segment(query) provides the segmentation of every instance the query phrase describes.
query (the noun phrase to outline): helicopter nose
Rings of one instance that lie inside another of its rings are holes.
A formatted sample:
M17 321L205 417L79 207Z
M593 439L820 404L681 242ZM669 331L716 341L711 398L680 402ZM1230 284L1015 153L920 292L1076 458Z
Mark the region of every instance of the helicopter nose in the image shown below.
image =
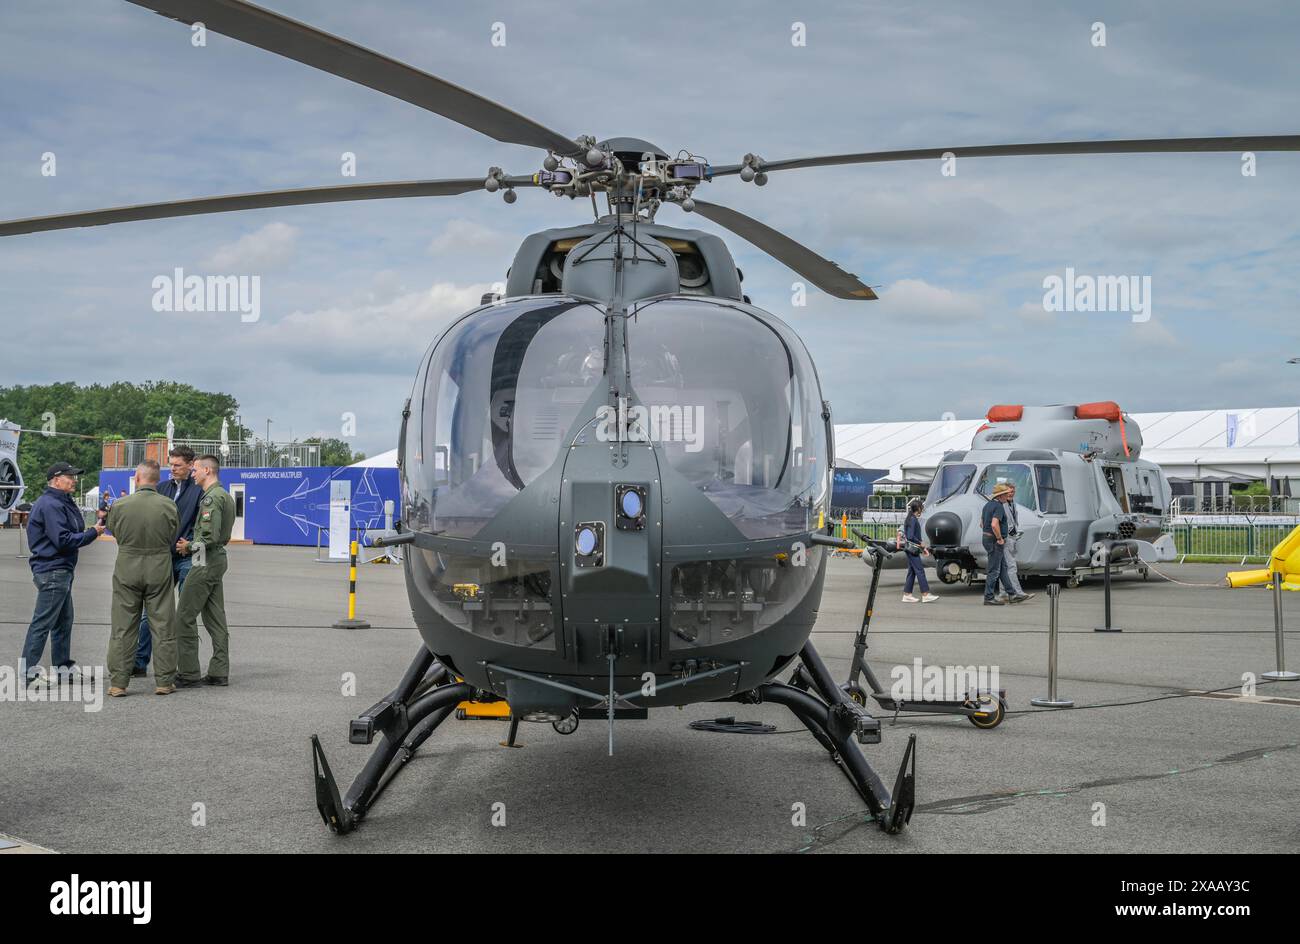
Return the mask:
M945 511L936 513L930 516L925 525L926 534L932 545L941 546L955 546L961 542L962 523L960 517L952 512Z

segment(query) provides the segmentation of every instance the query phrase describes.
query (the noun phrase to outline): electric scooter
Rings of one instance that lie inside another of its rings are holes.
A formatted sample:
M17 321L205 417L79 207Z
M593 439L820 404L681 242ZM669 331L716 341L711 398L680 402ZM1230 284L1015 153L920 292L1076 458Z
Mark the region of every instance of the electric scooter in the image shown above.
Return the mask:
M854 529L854 533L864 542L862 558L872 571L868 596L860 629L855 636L854 650L848 682L840 687L854 702L865 707L868 695L884 709L895 713L895 721L899 712L908 711L929 713L963 715L978 729L993 729L1003 721L1007 707L1005 688L997 691L977 689L958 699L894 699L881 684L866 661L868 630L873 613L883 562L898 550L896 546L870 538ZM805 689L810 681L801 677L802 665L790 683ZM870 689L869 694L858 681L864 679Z

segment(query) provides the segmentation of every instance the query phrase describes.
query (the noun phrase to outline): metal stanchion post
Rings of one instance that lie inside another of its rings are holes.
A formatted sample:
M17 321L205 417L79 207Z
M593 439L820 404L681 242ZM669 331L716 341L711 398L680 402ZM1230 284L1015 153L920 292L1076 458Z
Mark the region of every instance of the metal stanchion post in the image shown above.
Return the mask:
M357 570L358 542L354 539L350 544L348 603L348 617L333 624L333 628L360 629L370 628L369 622L356 617L356 582Z
M1276 662L1277 670L1262 673L1261 678L1273 681L1300 680L1300 673L1285 670L1284 629L1282 605L1282 592L1283 576L1281 572L1273 572L1273 596L1275 631Z
M1047 587L1049 602L1048 690L1047 697L1031 698L1031 704L1038 707L1067 708L1074 706L1074 700L1065 698L1059 698L1057 694L1058 631L1059 621L1059 601L1061 588L1059 584L1053 583Z
M19 553L16 555L17 559L26 559L30 558L30 550L27 544L26 524L19 525Z
M1103 552L1105 564L1104 571L1104 627L1094 627L1094 632L1122 632L1122 629L1112 626L1111 577L1111 567L1112 547L1110 542L1106 542Z

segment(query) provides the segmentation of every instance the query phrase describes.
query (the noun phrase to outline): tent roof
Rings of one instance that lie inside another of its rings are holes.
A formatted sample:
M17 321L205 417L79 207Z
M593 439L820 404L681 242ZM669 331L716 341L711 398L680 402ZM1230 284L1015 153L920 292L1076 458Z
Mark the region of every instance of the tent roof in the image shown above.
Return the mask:
M1300 407L1278 407L1139 413L1129 413L1143 431L1143 457L1161 464L1171 476L1182 478L1300 476ZM923 421L835 425L836 455L866 467L889 468L892 481L927 481L947 451L969 449L975 432L986 420L982 419ZM1229 446L1229 430L1235 428L1233 445Z

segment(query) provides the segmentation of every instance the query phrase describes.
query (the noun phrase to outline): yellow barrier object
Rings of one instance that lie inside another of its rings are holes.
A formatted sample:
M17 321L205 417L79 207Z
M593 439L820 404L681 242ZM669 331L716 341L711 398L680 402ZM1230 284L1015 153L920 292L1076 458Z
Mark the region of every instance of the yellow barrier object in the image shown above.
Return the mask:
M1265 585L1272 581L1274 573L1281 573L1283 577L1283 589L1300 592L1300 525L1273 549L1268 569L1231 572L1226 576L1230 587L1239 587Z
M455 710L455 717L459 720L474 718L499 719L508 719L511 713L508 703L505 699L494 696L490 693L483 693L480 698L459 702ZM454 675L455 682L464 682L463 678Z
M1229 586L1233 588L1264 585L1268 584L1272 578L1272 572L1268 569L1231 572L1227 575Z
M456 710L456 717L461 720L473 718L508 719L511 713L508 703L504 700L491 701L493 702L469 701L464 701L458 704Z
M372 625L367 621L356 616L356 595L357 565L359 550L358 541L352 540L349 546L349 575L347 617L333 624L333 628L360 629L369 629Z

